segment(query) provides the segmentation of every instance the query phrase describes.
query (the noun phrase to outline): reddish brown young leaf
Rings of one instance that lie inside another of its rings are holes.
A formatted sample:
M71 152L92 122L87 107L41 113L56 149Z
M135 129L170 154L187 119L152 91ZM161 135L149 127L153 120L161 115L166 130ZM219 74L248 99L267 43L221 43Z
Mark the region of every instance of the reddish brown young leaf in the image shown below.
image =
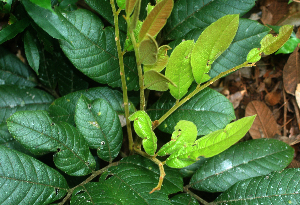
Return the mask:
M141 30L139 34L139 42L141 42L145 37L147 33L152 36L156 36L166 23L167 19L171 13L171 12L173 8L173 0L163 0L154 7L154 8L149 14L145 20L142 26Z
M249 131L253 139L264 138L272 138L276 134L280 134L280 133L277 127L277 124L273 116L271 111L267 106L265 103L258 101L252 101L247 105L246 110L245 116L251 116L257 114L257 116L254 121Z
M127 17L128 16L130 16L133 11L136 4L137 0L126 0L126 5L125 9Z
M287 62L284 67L283 72L283 79L284 87L287 93L294 95L295 93L296 87L299 82L300 84L300 63L299 52L299 48L298 46L290 56Z

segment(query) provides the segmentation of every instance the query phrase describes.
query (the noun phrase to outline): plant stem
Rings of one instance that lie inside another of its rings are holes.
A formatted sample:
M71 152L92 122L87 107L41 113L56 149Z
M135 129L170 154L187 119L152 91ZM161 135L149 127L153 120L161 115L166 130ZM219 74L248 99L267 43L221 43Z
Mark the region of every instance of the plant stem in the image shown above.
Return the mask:
M205 205L206 205L210 204L204 200L197 195L195 194L186 187L185 188L184 186L183 191L187 193L196 199L196 200Z
M110 0L111 7L113 11L114 20L115 28L115 38L118 54L120 70L120 73L122 85L123 97L124 106L127 129L128 139L130 153L132 153L133 149L133 140L131 126L130 120L128 119L129 115L129 108L127 91L126 80L125 72L124 68L123 55L121 48L119 32L118 19L118 13L116 10L115 3L114 5L114 0Z
M175 105L163 115L153 127L153 130L158 126L175 111L183 104L199 92L210 85L217 80L243 67L251 67L255 64L249 64L247 60L246 62L235 67L229 70L223 72L206 83L201 86L200 87L200 83L196 88L196 89L183 99L180 101L175 103Z
M135 148L134 151L142 156L147 158L149 159L159 166L160 174L158 185L149 192L149 194L154 193L152 192L160 190L163 182L163 180L166 174L165 173L163 165L166 163L162 162L155 157L156 156L151 156L144 152L140 150Z
M120 162L115 162L113 163L112 163L105 167L97 171L92 172L92 175L88 177L88 178L78 185L68 190L68 193L63 200L63 201L58 204L59 205L64 205L66 201L70 198L73 192L77 187L82 186L93 180L93 179L104 172L109 168L113 166L117 166L119 163Z

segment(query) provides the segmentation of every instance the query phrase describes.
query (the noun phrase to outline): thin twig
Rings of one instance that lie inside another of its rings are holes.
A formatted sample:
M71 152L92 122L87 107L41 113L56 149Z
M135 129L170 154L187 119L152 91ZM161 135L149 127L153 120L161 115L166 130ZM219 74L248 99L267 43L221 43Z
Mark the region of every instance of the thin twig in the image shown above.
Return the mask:
M115 29L115 39L117 47L119 62L120 69L121 83L122 81L123 98L125 114L127 128L128 140L130 153L132 153L133 149L133 140L131 126L130 120L128 119L129 115L129 108L127 91L126 78L125 74L123 58L123 54L121 48L120 38L119 34L118 17L118 13L116 10L115 3L114 5L114 0L110 0L112 10L113 10L114 19Z
M88 177L88 178L78 185L68 190L68 193L63 200L63 201L58 204L59 205L64 205L66 201L70 198L73 192L77 187L82 186L88 183L94 179L96 177L104 172L109 168L113 166L117 166L119 163L120 162L116 162L112 163L105 167L97 171L92 172L92 175Z
M134 151L142 156L147 158L149 159L159 166L160 174L158 185L149 192L149 194L154 193L152 192L160 190L165 176L166 175L164 169L163 164L164 166L164 162L162 162L155 157L151 156L144 152L140 150L135 148Z
M283 125L284 123L283 130L283 136L286 137L287 135L286 125L287 111L287 106L286 97L286 93L284 89L283 90L284 104L284 119L283 117L284 120Z
M185 188L184 186L183 191L187 193L196 199L196 200L205 205L208 205L209 203L205 201L205 200L201 198L197 195L195 194L186 187Z

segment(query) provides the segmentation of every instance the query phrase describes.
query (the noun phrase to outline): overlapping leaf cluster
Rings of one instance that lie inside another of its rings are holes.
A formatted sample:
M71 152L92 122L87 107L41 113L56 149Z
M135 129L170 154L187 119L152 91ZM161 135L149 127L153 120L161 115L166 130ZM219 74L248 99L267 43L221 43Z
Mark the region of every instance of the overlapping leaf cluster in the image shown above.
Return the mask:
M227 98L207 86L215 80L241 67L250 65L260 60L262 53L269 54L276 52L289 38L292 32L292 26L282 26L277 37L267 34L270 29L252 20L240 18L254 6L255 0L232 0L225 3L221 0L157 0L153 6L149 0L84 0L93 11L79 7L78 0L25 0L19 1L1 0L0 9L9 15L9 22L0 32L0 44L22 36L27 65L1 46L0 55L0 204L50 204L66 196L64 202L70 198L70 204L187 204L198 204L193 195L179 193L183 191L190 193L189 188L209 192L224 192L215 200L215 204L242 203L297 203L299 199L299 169L288 169L280 172L293 159L293 149L282 142L268 139L255 140L236 144L250 128L255 116L247 117L231 123L235 118L233 107ZM145 109L137 111L134 96L131 102L124 103L120 87L124 91L143 90L167 91L154 103ZM135 141L135 151L141 155L126 156L127 150L123 131L120 120L125 117L133 122L135 132L138 136ZM160 136L155 136L155 127L171 135L170 141L162 145ZM114 26L116 14L119 25L119 39L117 38ZM123 46L122 54L118 53L117 41ZM184 187L183 176L192 177ZM113 13L113 5L117 5L119 10ZM90 181L101 174L97 182ZM127 104L130 116L124 111ZM125 87L121 78L125 74ZM43 161L36 157L49 157ZM54 165L45 162L53 159ZM160 45L167 40L170 45ZM82 178L91 175L83 182ZM124 73L120 72L124 65ZM138 137L142 138L140 145Z

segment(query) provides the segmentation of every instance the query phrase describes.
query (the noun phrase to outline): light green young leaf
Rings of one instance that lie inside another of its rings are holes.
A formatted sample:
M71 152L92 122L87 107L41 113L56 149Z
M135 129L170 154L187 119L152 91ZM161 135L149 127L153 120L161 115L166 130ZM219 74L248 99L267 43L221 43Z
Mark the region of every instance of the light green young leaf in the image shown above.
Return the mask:
M171 47L167 45L164 45L158 48L157 59L156 63L152 65L143 65L143 68L144 72L151 70L156 70L154 71L160 72L165 68L169 60L169 56L167 54L167 50L171 49Z
M151 36L156 36L158 33L164 26L173 8L173 0L163 0L154 7L154 8L149 14L143 23L142 27L139 34L139 42L141 42L147 35L148 34Z
M208 75L204 76L204 74L209 72L212 63L228 48L232 41L237 31L239 23L239 17L238 13L233 15L228 15L221 18L209 26L204 30L195 44L194 48L191 55L191 64L193 72L194 77L197 83L199 84L203 82L208 79Z
M23 204L50 204L64 197L69 188L66 179L56 170L50 167L38 160L34 158L9 148L0 145L0 192L0 204L4 205Z
M168 83L170 83L175 86L176 86L173 82L162 74L154 70L150 70L146 72L145 72L144 76L145 90L147 87L147 89L159 91L164 91L168 90Z
M182 120L177 123L177 124L174 129L176 130L172 133L171 141L162 146L158 153L158 156L162 156L169 155L177 151L183 147L193 144L197 137L197 128L193 122Z
M119 8L123 10L124 10L126 5L125 6L126 0L118 0L116 1Z
M116 112L112 107L105 99L99 98L93 101L90 100L83 95L82 95L78 101L75 112L75 118L76 126L85 138L91 148L97 149L97 155L103 160L111 162L119 153L122 143L123 137L122 133L122 129L119 118Z
M152 155L154 155L156 151L157 147L157 138L152 130L152 125L151 120L147 113L144 111L138 111L136 112L130 116L129 115L129 120L134 121L134 127L135 131L139 137L143 138L143 146L147 154Z
M194 47L194 42L193 40L189 40L181 43L175 48L171 55L168 63L166 69L165 75L173 82L177 85L178 86L176 86L169 84L170 93L174 98L179 100L180 99L187 93L188 89L194 80L193 76L192 69L190 62L190 56L192 51Z
M203 156L207 158L214 156L222 152L227 149L243 137L247 133L251 126L256 116L248 116L250 117L245 117L235 122L228 124L224 129L218 130L207 135L203 137L196 141L194 145L183 148L178 151L174 153L166 160L166 164L171 167L176 168L182 168L191 164L198 160L198 156Z
M140 41L140 45L138 51L139 51L140 59L140 63L142 64L151 65L155 64L157 60L158 46L156 41L152 36L148 35L147 35L141 43Z
M293 26L291 25L284 25L279 29L279 33L278 36L275 37L271 34L266 35L261 41L261 51L265 53L264 54L268 55L273 53L277 51L290 37L293 31Z
M25 148L38 155L45 154L51 152L56 152L54 155L54 162L57 167L66 173L73 176L83 176L91 173L94 169L96 164L94 158L90 152L88 144L82 135L80 135L76 128L69 124L64 122L60 123L53 123L46 111L20 111L11 116L7 121L7 125L10 132Z
M260 44L261 44L261 48L254 48L251 50L250 51L247 56L247 61L251 63L254 63L260 60L262 52L263 53L267 55L271 54L275 52L281 47L285 44L285 43L290 37L293 31L293 26L289 25L284 25L279 29L279 33L277 37L276 35L275 37L271 34L266 35L261 41Z

